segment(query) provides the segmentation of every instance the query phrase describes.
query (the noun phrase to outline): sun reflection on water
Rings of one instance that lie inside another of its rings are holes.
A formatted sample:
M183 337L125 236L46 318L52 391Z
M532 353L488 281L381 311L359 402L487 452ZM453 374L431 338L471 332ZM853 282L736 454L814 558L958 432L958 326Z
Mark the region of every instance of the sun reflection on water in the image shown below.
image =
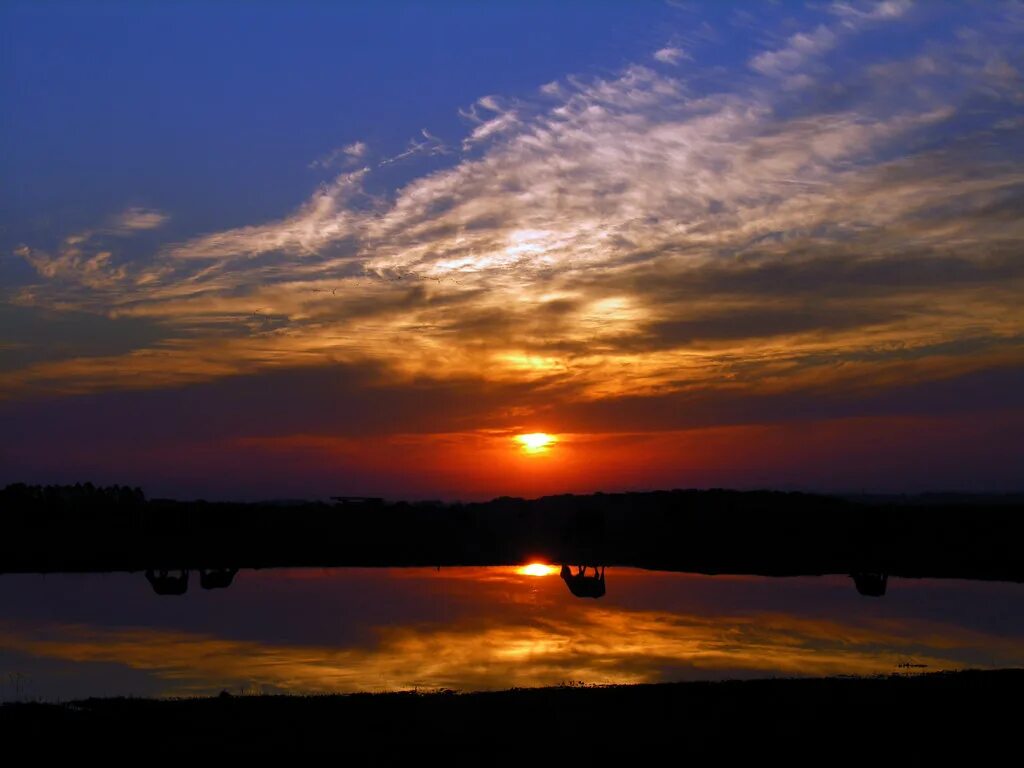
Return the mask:
M534 562L520 567L516 571L517 574L537 577L550 575L557 572L558 568L554 566L538 562Z

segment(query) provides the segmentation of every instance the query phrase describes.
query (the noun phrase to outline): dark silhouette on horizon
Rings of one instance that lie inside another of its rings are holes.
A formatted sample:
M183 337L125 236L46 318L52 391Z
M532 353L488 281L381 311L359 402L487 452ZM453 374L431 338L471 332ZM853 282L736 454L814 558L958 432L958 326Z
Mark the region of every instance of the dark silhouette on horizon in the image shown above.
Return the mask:
M603 566L599 570L597 566L578 566L575 574L568 565L562 565L560 575L573 595L580 598L599 598L604 596L606 592L605 575L605 570ZM588 567L594 570L594 576L585 575Z
M484 503L390 502L374 497L339 496L336 503L303 501L244 503L147 499L140 489L123 486L100 488L88 483L71 486L10 485L0 490L0 573L149 572L156 592L182 595L183 576L172 577L167 567L198 572L203 589L227 588L239 569L287 567L368 567L515 566L538 559L559 563L588 563L690 573L783 576L839 574L851 577L859 594L877 597L885 594L888 578L948 578L1024 582L1024 565L1018 543L1024 539L1024 496L937 495L848 499L809 494L764 491L690 490L551 496L530 500L503 496Z

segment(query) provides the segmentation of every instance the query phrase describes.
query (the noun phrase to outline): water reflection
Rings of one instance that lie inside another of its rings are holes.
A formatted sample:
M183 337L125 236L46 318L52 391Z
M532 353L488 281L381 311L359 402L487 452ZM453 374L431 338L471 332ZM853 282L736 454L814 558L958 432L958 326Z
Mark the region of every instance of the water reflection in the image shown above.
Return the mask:
M594 576L586 576L587 566L578 566L575 574L567 565L562 565L560 572L561 577L573 595L582 598L599 598L604 596L606 592L605 579L605 566L600 567L599 575L597 566L588 566L594 570Z
M238 568L220 568L216 569L200 569L200 584L203 589L222 589L231 586L234 578L238 571Z
M150 569L145 572L147 580L158 595L183 595L187 591L189 578L189 571L185 569L172 570L162 569L158 570Z
M175 570L146 572L148 584L130 574L0 577L0 690L3 698L66 698L91 695L182 695L220 692L316 692L423 688L484 689L557 684L561 682L624 683L782 675L863 674L1024 665L1024 585L904 579L884 600L864 600L843 576L811 578L710 577L615 568L608 571L616 586L599 600L579 600L566 588L565 573L604 585L601 568L568 566L536 575L514 568L368 569L249 571L236 581L233 568L207 572L207 580L232 589L195 590L184 599L154 599L150 584L187 580L187 573Z
M157 595L169 595L176 596L185 594L188 589L190 569L148 569L145 574L147 580ZM230 587L239 568L224 568L206 569L199 569L200 577L200 585L204 590L223 589Z
M885 572L858 572L851 575L858 593L865 596L876 597L884 596L886 592L888 576Z
M605 566L576 566L576 573L567 565L562 565L559 573L572 595L582 598L600 598L606 594ZM157 595L182 595L187 592L190 571L186 569L148 569L145 577ZM888 575L883 572L858 572L850 575L859 594L865 596L880 597L886 594ZM200 569L200 584L203 589L224 589L232 585L239 568L218 568L214 569ZM516 570L521 575L541 576L548 575L557 569L541 563L531 563ZM586 574L591 568L594 572L591 577Z

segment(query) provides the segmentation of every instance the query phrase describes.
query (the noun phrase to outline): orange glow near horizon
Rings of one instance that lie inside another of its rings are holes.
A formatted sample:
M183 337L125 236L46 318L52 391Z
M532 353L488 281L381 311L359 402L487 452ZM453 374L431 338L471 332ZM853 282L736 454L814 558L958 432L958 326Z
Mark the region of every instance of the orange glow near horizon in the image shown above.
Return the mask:
M516 574L538 577L552 575L558 571L557 567L543 563L534 562L526 565L522 566L516 570Z
M557 442L557 438L550 434L538 432L539 433L522 434L515 436L515 440L521 445L524 452L532 454L545 453Z
M177 444L147 446L146 459L188 467L198 475L216 466L225 482L248 488L256 477L295 476L324 496L337 493L340 484L346 493L410 500L431 499L486 501L502 495L529 498L566 493L617 492L663 488L714 487L770 482L764 478L793 481L804 474L849 483L872 481L878 443L884 442L892 471L913 476L921 471L919 458L946 435L959 434L965 447L996 445L1005 432L993 433L993 425L966 415L951 417L866 417L822 420L799 424L736 425L653 431L616 432L592 431L583 424L558 433L544 433L557 441L544 452L531 452L519 438L526 436L512 427L447 432L349 436L298 434L241 437L207 445L191 444L187 453ZM964 453L954 465L951 456L941 464L943 473L956 473L961 465L979 466L976 454ZM1010 429L1024 430L1023 410L1006 419ZM138 462L139 449L120 461Z

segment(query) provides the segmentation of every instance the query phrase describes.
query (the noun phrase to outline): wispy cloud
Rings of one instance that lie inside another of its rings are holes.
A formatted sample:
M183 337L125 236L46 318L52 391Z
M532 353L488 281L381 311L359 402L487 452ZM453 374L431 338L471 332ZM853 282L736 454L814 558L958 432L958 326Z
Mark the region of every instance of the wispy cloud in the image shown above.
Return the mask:
M762 74L772 76L785 76L798 69L808 60L832 49L836 43L836 34L825 25L820 25L812 31L796 33L789 38L784 46L775 50L763 51L752 58L750 62L751 67Z
M412 139L404 151L380 161L379 166L385 166L420 155L429 156L447 154L450 150L443 141L424 128L420 132L421 139Z
M685 50L679 47L671 46L667 46L656 51L653 55L654 59L664 64L675 65L684 60L692 58Z
M132 233L140 231L155 229L164 225L170 218L168 214L157 210L134 207L126 210L115 218L110 229L117 233Z
M368 154L368 145L360 140L335 149L311 162L309 167L326 169L340 165L352 166L361 162Z
M474 145L504 133L512 131L521 124L515 112L512 108L504 108L495 96L489 95L479 99L468 109L459 111L460 115L475 124L469 136L463 140L463 149L469 149Z
M837 0L829 6L829 10L843 21L846 26L854 28L862 24L880 21L894 20L905 16L913 7L913 0L874 0L870 2L845 2Z
M89 289L100 290L119 284L128 276L127 268L115 259L109 236L122 239L143 231L156 229L164 225L170 218L169 214L153 209L133 207L109 218L107 222L95 228L81 231L65 237L55 249L41 249L22 244L14 249L14 255L27 261L41 277L67 284L79 284Z
M79 236L71 236L65 239L56 254L22 245L15 249L14 254L23 258L44 278L78 283L87 288L100 289L121 281L126 275L125 267L114 267L110 250L102 250L87 252L83 245L88 242L89 237Z
M1006 129L1020 108L1019 55L1014 31L995 30L931 41L897 59L875 52L835 83L827 70L814 72L816 86L792 90L793 79L872 25L842 26L859 12L881 20L899 17L904 3L870 6L833 5L834 21L794 33L748 59L749 71L717 91L698 90L677 71L633 65L610 77L567 77L544 87L536 102L485 96L461 113L470 124L461 155L428 132L393 159L451 151L448 167L419 176L387 197L366 192L367 169L339 174L290 216L168 245L152 259L110 268L111 258L74 242L54 260L28 247L24 254L46 278L79 276L79 286L63 285L60 295L80 309L156 320L168 328L174 344L120 358L71 360L0 375L0 387L18 391L44 380L141 386L278 367L370 362L394 376L529 382L590 398L708 389L826 387L854 377L872 387L892 382L894 362L914 360L914 375L934 377L1022 359L1019 299L1024 270L1015 257L1023 237L1024 174L1018 134ZM45 302L53 286L43 282L22 292L22 303Z

